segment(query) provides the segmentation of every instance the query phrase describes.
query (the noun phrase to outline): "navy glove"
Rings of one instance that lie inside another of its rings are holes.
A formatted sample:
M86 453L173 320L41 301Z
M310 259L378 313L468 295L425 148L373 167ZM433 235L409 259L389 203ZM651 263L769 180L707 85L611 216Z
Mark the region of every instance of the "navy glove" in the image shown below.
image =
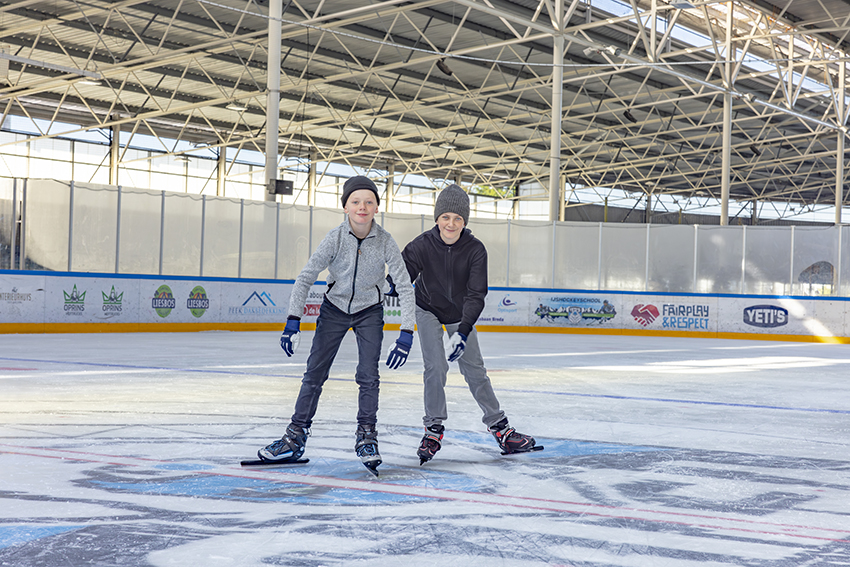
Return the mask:
M467 340L467 336L457 331L450 339L446 352L447 358L450 363L458 359L463 355Z
M295 352L300 342L300 320L296 318L287 319L286 325L280 340L281 347L290 358Z
M389 350L386 365L392 369L397 369L404 365L408 357L413 341L413 332L402 330L399 337Z
M385 296L392 297L398 297L398 293L396 289L396 287L391 276L389 274L385 277L390 286L390 291L384 294Z

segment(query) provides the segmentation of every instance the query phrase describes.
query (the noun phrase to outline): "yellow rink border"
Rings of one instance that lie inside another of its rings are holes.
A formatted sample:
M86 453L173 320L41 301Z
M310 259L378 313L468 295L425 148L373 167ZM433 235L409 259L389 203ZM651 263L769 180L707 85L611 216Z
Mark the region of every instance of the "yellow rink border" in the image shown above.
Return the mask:
M97 333L179 332L226 331L237 332L268 331L282 331L286 322L276 323L204 323L200 322L184 323L0 323L0 334ZM850 337L755 333L702 332L669 331L644 329L591 328L479 325L475 328L480 332L574 334L701 338L722 339L850 344ZM315 331L315 323L305 323L300 326L303 331ZM388 324L383 327L386 331L400 330L400 324Z

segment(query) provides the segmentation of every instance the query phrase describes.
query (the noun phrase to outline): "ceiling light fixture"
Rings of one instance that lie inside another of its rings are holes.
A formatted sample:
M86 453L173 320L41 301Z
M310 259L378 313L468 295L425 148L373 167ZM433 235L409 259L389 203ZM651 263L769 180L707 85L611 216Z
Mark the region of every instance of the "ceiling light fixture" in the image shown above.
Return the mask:
M242 112L248 109L244 106L234 102L235 103L229 103L226 107L226 109L234 111Z
M448 66L445 62L445 58L442 58L436 62L437 68L447 76L452 76L453 72Z
M353 132L362 133L363 129L360 127L356 125L348 125L343 127L343 130L349 132Z
M755 144L751 145L750 144L749 148L753 153L756 156L761 156L762 153Z
M623 114L624 117L629 121L633 123L637 123L638 120L633 116L629 110L626 110Z
M91 78L87 78L79 81L78 80L78 84L84 85L95 86L101 86L102 82L99 80Z
M451 150L456 149L456 146L450 143L446 142L439 144L439 147L444 149Z

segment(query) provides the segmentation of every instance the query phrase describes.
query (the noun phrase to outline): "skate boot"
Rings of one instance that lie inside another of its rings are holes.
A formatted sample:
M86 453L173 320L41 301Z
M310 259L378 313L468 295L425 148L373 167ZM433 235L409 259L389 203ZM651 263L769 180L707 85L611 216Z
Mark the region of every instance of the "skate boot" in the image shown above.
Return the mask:
M418 455L420 459L420 466L426 462L430 461L441 447L441 441L443 437L444 427L441 423L429 426L425 431L425 434L422 439L418 451Z
M356 439L355 450L357 455L365 467L374 475L378 477L377 467L383 462L378 451L377 432L374 425L370 424L359 424L356 431Z
M533 437L519 433L512 427L510 427L507 419L504 419L489 428L490 431L494 436L502 450L502 455L542 450L543 446L537 446Z
M305 429L291 423L290 422L283 437L258 451L259 458L264 461L287 462L295 462L299 460L305 451L305 446L307 438L310 434L310 428Z

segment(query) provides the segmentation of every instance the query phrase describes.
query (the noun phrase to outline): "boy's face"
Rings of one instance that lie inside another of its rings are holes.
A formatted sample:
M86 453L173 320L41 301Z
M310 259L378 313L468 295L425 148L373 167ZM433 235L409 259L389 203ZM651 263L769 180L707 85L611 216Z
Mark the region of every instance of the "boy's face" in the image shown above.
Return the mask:
M437 220L437 225L439 229L441 238L445 243L450 245L455 243L459 238L465 225L463 218L457 214L448 212L439 216Z
M375 195L371 190L365 189L361 189L353 192L348 196L344 210L348 217L352 227L358 227L363 228L371 225L372 220L378 209L377 199Z

